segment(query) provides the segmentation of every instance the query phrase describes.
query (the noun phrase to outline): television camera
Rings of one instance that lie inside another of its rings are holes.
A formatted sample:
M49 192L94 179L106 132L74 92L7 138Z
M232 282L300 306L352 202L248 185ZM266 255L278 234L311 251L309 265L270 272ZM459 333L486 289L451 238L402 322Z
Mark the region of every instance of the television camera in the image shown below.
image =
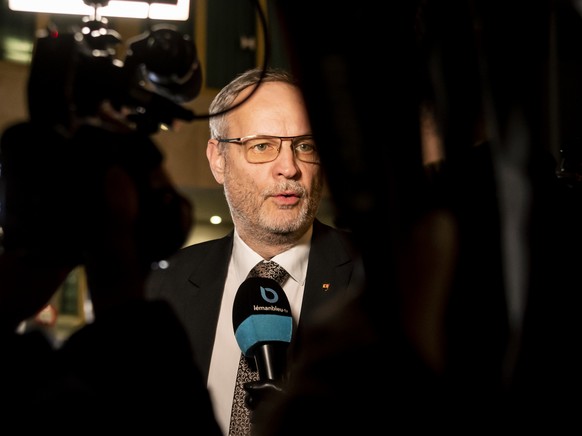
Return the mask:
M170 125L176 119L190 121L194 119L194 113L180 105L197 97L201 87L202 75L195 44L190 37L177 31L174 26L164 24L154 25L147 32L128 40L124 61L116 57L116 46L122 42L119 34L108 27L107 18L99 17L97 5L94 16L84 17L80 28L62 33L54 24L38 32L31 66L28 87L28 104L31 121L72 128L78 120L95 116L105 103L122 115L130 126L144 133L154 133L163 125Z

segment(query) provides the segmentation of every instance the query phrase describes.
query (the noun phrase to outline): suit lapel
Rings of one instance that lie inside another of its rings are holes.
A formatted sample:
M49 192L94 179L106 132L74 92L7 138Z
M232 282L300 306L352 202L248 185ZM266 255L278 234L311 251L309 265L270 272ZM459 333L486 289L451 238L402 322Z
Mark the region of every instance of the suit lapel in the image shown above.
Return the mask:
M341 234L336 230L317 221L314 224L304 295L301 312L301 324L308 323L315 310L321 305L327 302L347 288L353 273L354 265L354 258Z

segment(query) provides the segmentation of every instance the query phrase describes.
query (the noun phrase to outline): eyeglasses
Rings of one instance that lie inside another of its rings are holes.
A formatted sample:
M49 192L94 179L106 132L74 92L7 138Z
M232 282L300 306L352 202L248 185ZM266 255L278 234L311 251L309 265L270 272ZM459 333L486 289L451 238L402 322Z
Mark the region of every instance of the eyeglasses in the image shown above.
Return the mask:
M218 139L218 142L229 143L234 143L244 146L245 157L249 163L265 163L273 161L279 156L283 141L291 141L291 147L296 158L301 161L309 163L319 163L320 160L316 145L312 135L308 135L284 137L264 135L252 135L239 138L232 138Z

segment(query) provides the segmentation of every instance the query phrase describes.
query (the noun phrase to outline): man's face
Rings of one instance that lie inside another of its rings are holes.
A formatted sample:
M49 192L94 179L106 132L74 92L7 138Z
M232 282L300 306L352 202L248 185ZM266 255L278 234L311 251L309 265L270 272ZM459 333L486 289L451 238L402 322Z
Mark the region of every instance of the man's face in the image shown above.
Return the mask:
M281 235L301 230L301 234L311 225L318 209L322 194L323 186L320 164L302 162L295 158L291 145L291 141L285 140L277 158L270 162L257 164L246 162L244 146L237 144L226 144L224 170L219 176L213 171L218 182L224 184L225 194L230 207L235 225L249 229L251 227L264 232ZM298 136L312 133L302 96L299 90L287 84L276 82L266 82L260 86L250 99L229 114L229 139L258 134L278 136ZM250 91L249 89L240 94L235 103L246 97Z

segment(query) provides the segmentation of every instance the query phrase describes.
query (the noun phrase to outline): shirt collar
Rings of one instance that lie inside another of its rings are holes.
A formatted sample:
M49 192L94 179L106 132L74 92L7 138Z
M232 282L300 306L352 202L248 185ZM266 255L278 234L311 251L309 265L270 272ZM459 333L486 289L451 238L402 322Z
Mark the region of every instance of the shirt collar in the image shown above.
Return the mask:
M271 259L279 264L288 272L292 279L301 285L305 282L313 226L311 226L307 232L301 237L297 244L288 250L275 256ZM261 256L252 250L240 237L235 228L234 235L232 261L241 282L244 280L250 271L259 261L264 260Z

